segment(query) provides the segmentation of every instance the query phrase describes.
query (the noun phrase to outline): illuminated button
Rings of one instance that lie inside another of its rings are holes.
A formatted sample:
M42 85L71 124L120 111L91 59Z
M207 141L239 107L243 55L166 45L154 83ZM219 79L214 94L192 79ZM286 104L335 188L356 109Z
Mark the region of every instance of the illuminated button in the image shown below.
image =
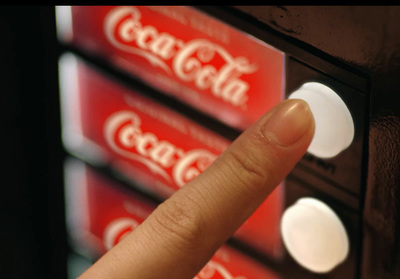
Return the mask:
M315 132L314 137L309 147L308 152L320 158L332 158L348 147L354 139L354 125L352 117L346 105L336 92L330 88L320 83L314 82L310 82L304 84L290 95L288 99L301 99L307 102L315 119Z
M326 273L330 271L345 260L349 251L349 243L346 231L341 221L332 209L324 203L314 198L301 198L284 212L281 222L281 232L285 246L290 254L300 265L309 270L316 273Z

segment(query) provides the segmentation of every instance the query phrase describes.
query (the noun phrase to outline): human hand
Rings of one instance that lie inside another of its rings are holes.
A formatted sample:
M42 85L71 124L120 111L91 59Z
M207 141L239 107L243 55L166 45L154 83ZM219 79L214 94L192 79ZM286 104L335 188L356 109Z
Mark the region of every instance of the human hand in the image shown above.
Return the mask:
M209 260L220 246L224 244L284 178L305 153L312 139L314 132L314 120L308 105L302 100L285 100L267 113L235 140L232 144L212 165L159 206L144 222L110 250L82 275L78 279L159 279L163 278L192 279Z

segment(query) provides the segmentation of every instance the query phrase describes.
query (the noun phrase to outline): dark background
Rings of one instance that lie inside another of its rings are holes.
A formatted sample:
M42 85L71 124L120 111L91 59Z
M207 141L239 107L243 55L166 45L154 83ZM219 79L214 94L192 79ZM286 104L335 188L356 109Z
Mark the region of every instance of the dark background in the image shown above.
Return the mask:
M1 6L0 11L0 123L1 155L0 210L0 278L66 278L65 258L67 250L65 238L64 211L62 185L63 181L61 163L64 155L61 144L57 73L57 60L58 50L55 31L54 7L26 6L9 7Z

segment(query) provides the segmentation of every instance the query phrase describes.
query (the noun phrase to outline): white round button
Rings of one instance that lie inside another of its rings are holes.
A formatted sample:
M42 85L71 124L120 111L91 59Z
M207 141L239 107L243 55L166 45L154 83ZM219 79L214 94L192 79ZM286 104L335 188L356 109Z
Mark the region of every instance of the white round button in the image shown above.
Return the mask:
M354 139L354 125L352 117L346 105L336 92L330 88L318 82L310 82L304 84L290 95L288 99L301 99L307 102L314 117L315 121L315 132L314 137L309 147L308 152L318 157L325 158L332 158L348 147Z
M330 271L345 260L349 251L349 243L347 233L341 221L332 209L324 203L314 198L301 198L284 212L281 222L281 232L285 246L290 254L300 265L309 270L316 273L325 273Z

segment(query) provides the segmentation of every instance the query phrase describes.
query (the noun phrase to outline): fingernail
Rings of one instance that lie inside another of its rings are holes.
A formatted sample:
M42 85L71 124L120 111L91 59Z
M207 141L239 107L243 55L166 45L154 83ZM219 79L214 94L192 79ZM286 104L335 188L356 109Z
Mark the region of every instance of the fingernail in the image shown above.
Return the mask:
M293 100L288 100L279 105L267 122L263 128L263 132L266 137L280 145L288 146L296 142L310 129L313 124L313 117L311 112L307 103L301 100L291 99Z

